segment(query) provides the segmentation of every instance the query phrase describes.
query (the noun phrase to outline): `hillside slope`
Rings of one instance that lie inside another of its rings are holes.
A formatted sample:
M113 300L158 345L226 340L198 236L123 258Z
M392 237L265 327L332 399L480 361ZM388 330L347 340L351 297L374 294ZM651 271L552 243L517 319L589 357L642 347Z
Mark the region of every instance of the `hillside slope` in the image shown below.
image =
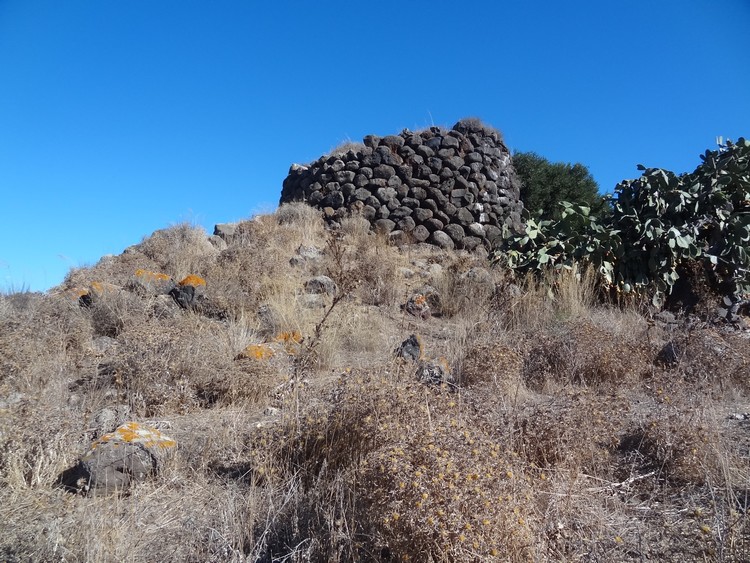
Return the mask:
M212 244L201 230L183 224L157 232L124 253L70 273L63 286L47 294L13 294L0 296L0 556L7 561L730 561L750 559L750 409L749 390L750 342L746 333L645 315L634 302L619 308L598 304L588 274L572 272L541 284L514 278L472 254L421 245L396 247L372 233L366 220L343 219L339 231L328 231L315 209L294 203L240 224L224 243ZM115 496L71 493L56 483L96 439L128 420L151 425L177 440L178 453L155 477ZM190 296L166 292L193 275ZM412 334L412 353L396 351Z

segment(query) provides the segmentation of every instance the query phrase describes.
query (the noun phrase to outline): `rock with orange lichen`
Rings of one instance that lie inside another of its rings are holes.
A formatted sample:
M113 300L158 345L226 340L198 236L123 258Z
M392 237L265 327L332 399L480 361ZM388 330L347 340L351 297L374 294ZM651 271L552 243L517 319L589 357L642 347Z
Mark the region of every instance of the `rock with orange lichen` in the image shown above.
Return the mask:
M163 273L155 272L143 269L138 269L135 272L129 284L131 289L143 294L168 294L176 285L173 279L168 275Z
M260 360L264 360L272 358L275 354L274 350L267 344L251 344L244 349L238 356L238 359L245 358Z
M172 457L177 447L176 441L154 428L135 422L127 422L112 432L104 435L92 443L89 450L74 467L64 472L59 479L59 483L69 490L96 496L125 492L132 485L152 477L162 469L164 463Z
M291 355L297 355L301 350L301 346L303 338L299 331L284 331L277 334L275 338L275 342L282 343L287 353Z
M427 297L424 293L418 293L411 296L403 306L404 311L416 317L426 320L431 317L431 312Z
M199 287L206 287L206 280L196 275L191 274L187 276L182 280L179 283L180 286L191 286L197 289Z
M110 295L122 291L123 287L108 282L94 281L89 286L87 289L79 292L79 303L81 306L88 307L97 299L105 295Z
M196 275L190 274L183 279L169 291L169 295L171 295L177 304L184 309L192 309L196 303L205 298L206 280Z

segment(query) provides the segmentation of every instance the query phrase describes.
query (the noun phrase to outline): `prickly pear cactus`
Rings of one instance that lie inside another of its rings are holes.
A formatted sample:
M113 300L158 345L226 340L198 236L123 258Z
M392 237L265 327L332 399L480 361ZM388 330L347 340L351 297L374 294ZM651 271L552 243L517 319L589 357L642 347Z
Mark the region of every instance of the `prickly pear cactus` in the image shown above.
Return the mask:
M702 162L693 173L680 175L662 169L638 167L644 173L637 179L620 182L610 198L611 214L601 225L590 217L588 208L564 202L562 217L559 221L527 222L525 233L518 235L510 234L496 257L507 262L510 267L520 271L538 271L550 267L560 268L571 267L573 262L587 262L598 270L603 285L617 291L649 294L655 306L662 306L683 272L696 264L700 265L709 286L735 303L750 298L750 142L741 137L736 143L729 142L701 156Z

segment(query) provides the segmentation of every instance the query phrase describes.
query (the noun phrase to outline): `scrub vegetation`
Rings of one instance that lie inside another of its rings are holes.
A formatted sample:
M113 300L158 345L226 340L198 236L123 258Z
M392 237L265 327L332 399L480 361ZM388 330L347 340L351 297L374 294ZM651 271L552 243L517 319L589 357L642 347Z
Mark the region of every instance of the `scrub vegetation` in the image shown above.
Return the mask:
M227 247L219 250L200 229L184 224L160 231L120 255L71 272L62 287L45 294L20 292L0 295L0 559L7 561L341 561L747 561L750 556L750 342L747 331L731 323L712 324L690 316L662 316L643 299L603 300L597 272L571 261L570 267L526 274L466 253L419 245L394 247L360 218L345 219L337 231L328 231L318 211L297 203L239 224ZM56 486L58 476L84 454L93 440L128 420L158 427L179 443L176 458L155 477L119 496L79 496ZM433 361L451 371L452 381L433 385L417 379L418 363L397 357L394 351L413 333L421 345L421 362ZM196 300L182 303L150 289L164 278L190 282ZM430 315L412 316L402 306L414 295L427 295ZM327 275L336 285L330 293L310 293L308 280ZM96 288L105 288L83 303L80 288Z

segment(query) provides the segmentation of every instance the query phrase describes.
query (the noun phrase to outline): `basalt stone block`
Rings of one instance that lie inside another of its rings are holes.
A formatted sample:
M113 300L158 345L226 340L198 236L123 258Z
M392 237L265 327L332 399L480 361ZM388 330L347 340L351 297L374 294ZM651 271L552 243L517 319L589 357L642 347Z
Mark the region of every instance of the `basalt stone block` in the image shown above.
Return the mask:
M450 131L447 136L443 137L441 141L441 146L447 148L459 149L460 144L459 139L454 136L451 136Z
M399 186L403 183L399 176L395 175L390 177L387 180L387 186L391 187L395 187L394 188Z
M396 196L396 192L393 188L385 187L378 188L375 194L381 203L386 203L395 198Z
M377 166L381 164L382 158L379 153L373 153L364 157L363 158L361 163L363 167L375 168Z
M409 183L412 187L419 188L428 188L432 185L429 179L412 178L409 182Z
M132 485L144 481L157 475L174 455L177 445L175 441L155 428L135 422L127 422L112 432L104 435L92 443L89 450L74 467L63 472L58 478L58 484L70 491L83 493L93 496L99 496L126 492Z
M405 138L399 135L389 135L382 138L380 142L381 145L385 145L394 148L402 147L405 143Z
M438 204L432 199L425 199L421 201L421 207L429 210L434 213L434 212L438 211Z
M412 232L412 238L417 242L423 242L427 240L430 235L430 231L423 225L417 225Z
M363 138L363 143L368 147L375 148L379 145L380 139L378 136L372 135L368 135Z
M455 217L458 222L462 225L467 227L472 224L475 220L473 215L467 208L463 207L457 210Z
M460 243L465 236L465 231L459 224L452 223L445 226L443 230L449 235L452 240L456 243Z
M397 228L404 232L410 232L414 230L416 226L416 222L414 220L411 216L408 216L403 218L397 222Z
M403 159L408 160L414 156L416 154L413 148L409 146L403 146L398 149L398 153Z
M482 244L482 238L474 236L466 236L461 240L460 247L465 250L469 250L470 251L475 249Z
M373 207L368 205L364 205L361 210L361 215L366 219L371 222L375 219L376 213L376 209Z
M337 190L330 193L324 198L321 204L325 207L331 207L337 209L343 205L345 201L345 196L341 191Z
M423 208L417 208L413 210L412 216L418 223L422 223L433 217L433 211L429 209Z
M396 174L395 168L392 166L381 164L373 168L373 174L375 178L381 178L386 179L390 178Z
M354 182L353 181L356 175L355 171L347 170L344 170L337 172L335 176L335 180L341 184Z
M396 223L389 219L380 219L375 221L375 230L385 234L389 233L395 229Z
M392 210L391 209L390 219L397 221L405 217L409 217L412 213L412 209L408 207L404 206L400 206Z
M419 155L426 159L433 157L435 153L433 149L425 145L420 145L415 148L415 152Z
M443 230L445 223L434 217L424 221L423 224L431 233L437 231Z
M399 155L391 152L385 147L379 147L379 150L384 149L381 153L381 161L382 165L388 165L396 167L403 165L404 161Z
M428 239L429 242L441 248L451 250L455 248L455 244L453 240L447 233L440 230L436 230L431 233Z
M446 213L441 210L438 210L434 212L434 218L439 220L440 221L444 224L448 224L450 222L450 218Z
M362 201L366 201L369 196L370 198L371 194L372 193L368 190L364 188L359 188L354 191L353 196L355 200Z

